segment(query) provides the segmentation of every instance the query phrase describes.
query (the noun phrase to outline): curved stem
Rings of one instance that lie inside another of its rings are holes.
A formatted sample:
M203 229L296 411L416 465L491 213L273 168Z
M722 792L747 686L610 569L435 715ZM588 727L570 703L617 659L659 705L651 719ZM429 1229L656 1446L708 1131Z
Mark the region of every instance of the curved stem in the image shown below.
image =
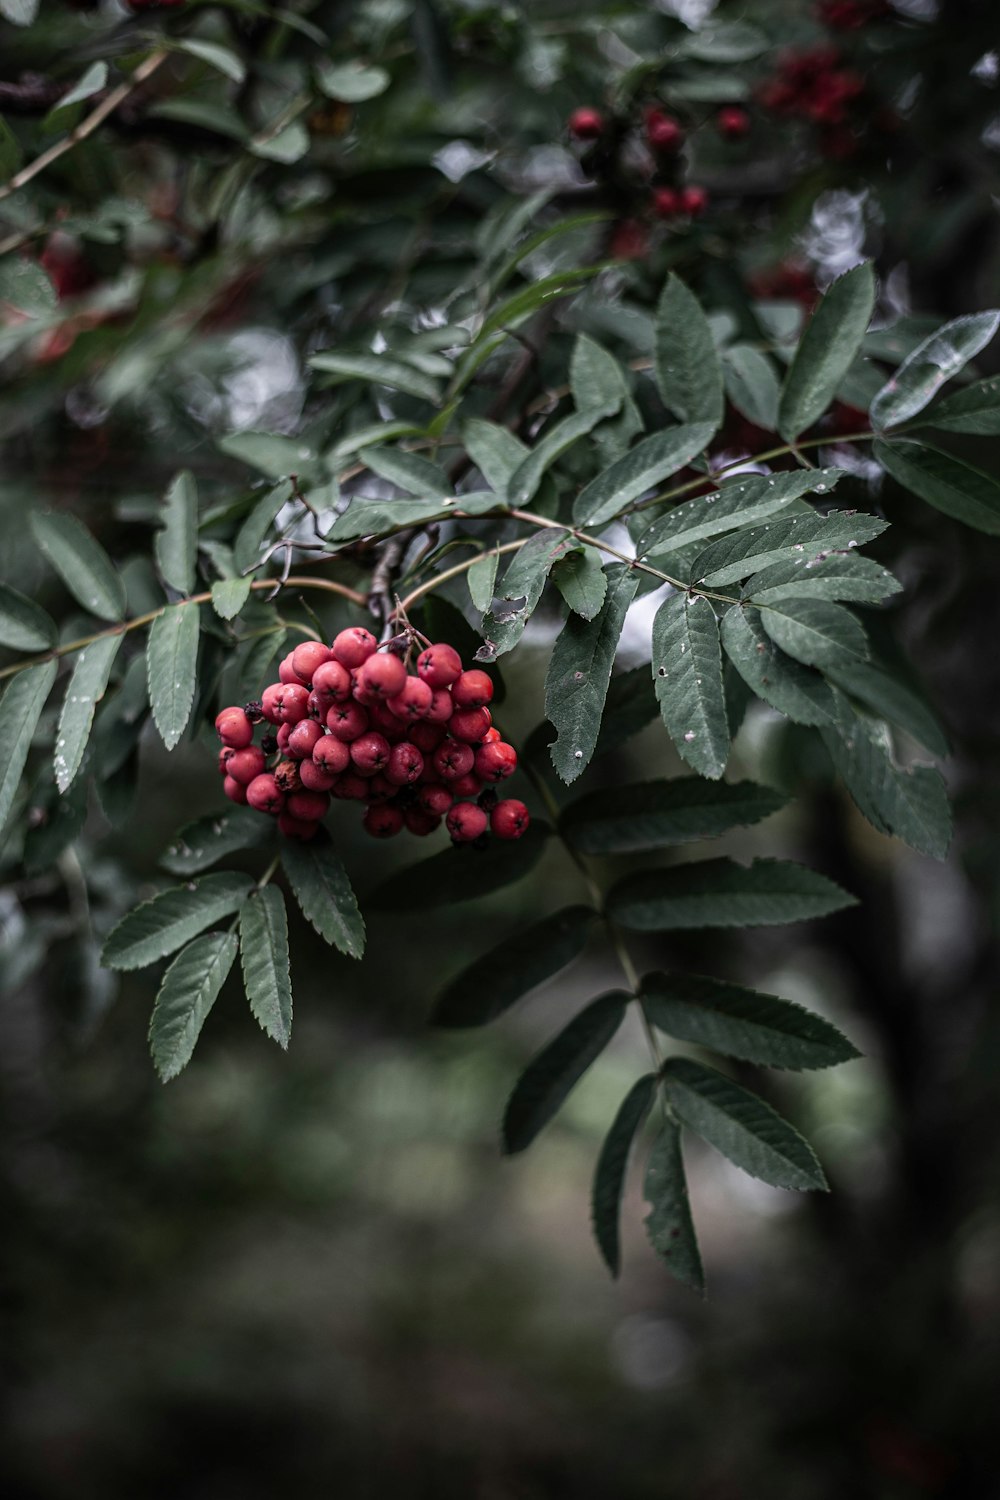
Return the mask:
M433 591L442 583L467 571L479 561L491 554L499 555L516 550L523 545L524 537L511 542L500 544L483 552L478 552L470 558L437 574L416 588L403 599L397 609L396 613L405 613L421 598Z

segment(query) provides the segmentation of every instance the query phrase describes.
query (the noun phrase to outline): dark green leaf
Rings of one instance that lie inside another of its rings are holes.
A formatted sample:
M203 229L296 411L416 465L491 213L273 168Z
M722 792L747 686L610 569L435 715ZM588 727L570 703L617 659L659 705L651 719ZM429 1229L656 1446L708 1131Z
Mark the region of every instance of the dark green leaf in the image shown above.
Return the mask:
M176 476L168 488L164 503L163 527L154 537L154 550L159 571L164 581L181 594L188 595L193 591L195 584L195 569L197 556L198 496L194 476L188 471L183 471Z
M232 50L216 43L194 38L184 38L177 41L176 46L199 60L207 63L232 81L238 84L242 82L246 74L246 68L240 57Z
M607 593L607 576L603 568L600 555L595 548L586 546L570 551L557 561L552 571L552 580L570 609L587 621L593 620L599 612L605 601Z
M756 860L746 867L726 858L637 873L619 882L608 895L607 910L612 919L629 929L659 931L746 926L777 925L820 917L854 904L856 900L819 873L793 862L772 859Z
M221 858L244 849L257 849L269 842L273 836L273 823L251 809L244 807L233 807L220 814L203 817L181 828L158 862L170 873L180 877L197 874L209 868Z
M37 261L16 255L8 255L0 264L0 303L7 304L18 312L31 317L43 317L54 312L57 304L57 295L53 284L43 267Z
M651 666L656 695L664 722L680 756L702 775L717 780L723 773L729 755L730 741L722 678L722 661L718 621L707 598L674 591L656 613L653 625Z
M921 696L889 673L870 663L858 664L827 669L829 679L851 696L865 705L881 718L899 726L934 754L943 757L949 754L950 748L945 734L932 711Z
M26 669L14 676L0 703L0 833L5 829L39 718L56 676L57 668L53 661Z
M990 342L1000 326L1000 312L991 310L957 318L946 324L914 349L874 399L870 409L871 423L877 429L884 429L908 421L925 407L944 384L956 374Z
M799 1133L763 1100L716 1071L686 1058L672 1058L665 1064L663 1075L670 1103L683 1124L689 1127L747 1173L777 1187L799 1190L826 1190L825 1176L809 1145Z
M935 447L907 440L895 439L891 442L875 442L874 449L875 458L898 483L940 511L982 532L1000 535L1000 484L995 477Z
M546 528L537 531L523 543L508 566L496 594L496 601L507 601L506 606L494 601L493 611L483 621L483 630L489 644L488 654L483 652L478 658L492 660L512 649L520 640L525 627L540 599L551 568L572 545L565 531Z
M913 848L940 860L946 857L952 833L951 815L945 785L939 773L929 766L915 766L905 771L894 764L886 736L878 733L878 726L845 709L837 730L823 729L823 739L835 767L861 812L878 831L898 837Z
M640 994L646 1013L655 1025L675 1039L709 1048L728 1056L770 1067L799 1070L827 1068L861 1055L834 1025L794 1002L709 977L653 973L643 978Z
M525 1149L556 1113L572 1089L613 1038L623 1020L630 997L626 992L611 992L592 1002L532 1059L517 1082L506 1107L503 1123L504 1150L509 1155Z
M723 371L726 394L730 402L743 417L766 432L775 432L777 425L777 417L780 389L778 378L771 360L752 345L734 344L726 349L723 356Z
M310 447L301 441L283 435L251 431L245 431L226 435L218 441L216 446L224 453L241 461L272 480L281 480L293 474L299 475L315 463L316 455Z
M652 434L638 443L593 480L580 492L573 506L573 517L578 526L600 527L619 514L663 480L675 474L706 447L716 429L709 423L701 422Z
M657 1081L655 1075L649 1074L637 1080L623 1100L602 1146L596 1167L591 1196L592 1225L599 1250L612 1275L617 1278L620 1270L620 1244L619 1219L629 1157L634 1140L648 1113L655 1095Z
M492 950L461 971L445 988L437 1000L431 1019L433 1024L447 1028L476 1027L492 1021L531 990L544 983L572 962L583 950L597 914L587 906L572 906L553 914L505 939Z
M507 498L511 506L524 507L531 501L548 469L573 445L589 434L598 423L617 409L608 403L604 406L590 407L581 412L576 412L551 425L511 476L507 486Z
M437 382L406 364L382 355L351 355L338 353L331 350L311 356L309 363L314 370L331 377L330 384L353 380L399 390L435 404L439 403L440 391Z
M61 578L72 595L85 609L103 619L115 622L123 620L126 604L125 591L119 574L105 551L77 518L67 513L33 512L30 521L35 540L43 554Z
M828 685L818 673L801 665L778 649L762 626L760 610L748 607L733 607L723 616L721 632L722 643L735 669L755 694L796 723L814 725L833 722L836 712L832 693Z
M628 387L620 364L603 346L582 333L575 341L570 362L570 386L574 405L579 413L595 410L605 419L620 410L628 394Z
M644 1223L652 1246L674 1276L699 1293L704 1293L704 1275L690 1209L678 1125L669 1119L664 1120L649 1156L644 1180L644 1198L651 1208Z
M761 621L766 632L785 653L806 666L835 668L842 665L852 666L868 658L868 645L864 630L859 620L845 608L837 604L812 598L792 597L780 601L761 611Z
M743 591L744 595L756 605L772 604L796 594L824 599L876 604L899 591L901 586L892 574L880 564L857 553L836 551L818 558L809 556L808 548L803 553L773 564L750 578Z
M779 431L786 441L792 441L821 417L835 398L838 387L858 354L874 307L875 283L871 264L865 261L835 280L819 303L804 332L783 384L779 413Z
M154 620L150 629L147 653L147 667L149 695L153 719L167 749L172 750L178 743L189 720L196 686L199 633L199 606L193 603L182 603L167 608Z
M19 651L32 652L44 651L55 644L57 632L55 624L47 613L31 599L6 585L0 583L0 644Z
M924 421L929 425L942 430L979 435L1000 435L1000 376L993 376L970 385L950 395L924 417Z
M472 417L463 424L462 433L467 453L490 487L499 494L504 492L511 477L531 451L522 441L507 429L491 422Z
M403 449L384 447L369 447L362 450L359 457L371 470L408 493L423 499L442 499L454 495L454 487L440 467L417 454L410 453Z
M653 521L638 538L637 551L645 561L674 552L696 541L757 523L783 511L806 514L804 507L796 503L807 493L828 494L845 474L838 469L794 470L770 476L752 475L726 480L714 492L680 503L666 515Z
M466 571L466 582L473 605L480 614L485 614L489 609L495 594L496 577L499 561L499 554L495 549L491 549L478 558Z
M290 982L287 920L283 896L276 886L268 885L250 893L240 907L239 924L241 964L245 988L252 1012L265 1033L286 1050L290 1039L292 1020L292 995Z
M74 780L80 768L90 735L97 704L103 698L115 658L124 638L117 634L98 638L78 653L62 706L54 750L54 767L55 779L60 793L64 793Z
M839 549L850 550L872 540L886 530L888 523L876 517L860 513L835 511L826 516L814 513L780 518L760 526L738 530L711 543L697 558L692 569L693 580L714 588L742 579L772 563L794 558L810 562Z
M656 325L655 366L658 386L665 406L684 422L708 424L710 437L721 425L724 407L721 369L707 319L696 297L676 275L670 274L658 303Z
M268 491L256 504L236 535L233 548L234 567L238 573L243 574L258 564L264 540L278 514L291 497L291 484L285 481Z
M553 766L566 784L575 780L589 764L596 746L613 664L627 611L637 591L639 576L624 565L609 566L607 598L598 615L590 622L571 614L554 645L547 673L545 691L545 714L559 735L550 750Z
M540 859L551 831L546 824L534 821L521 840L504 842L493 840L485 851L462 846L445 849L427 859L396 872L377 888L370 899L371 907L380 910L431 910L444 908L452 903L473 900L490 894L525 877Z
M560 832L573 848L584 854L615 854L655 849L721 835L735 827L757 823L785 806L787 798L771 789L751 782L711 783L699 776L619 785L585 795L569 805L560 817Z
M228 933L211 933L197 938L186 946L169 965L163 977L150 1022L149 1039L154 1064L162 1081L167 1082L181 1072L190 1059L203 1025L232 967L237 951L236 935Z
M251 580L248 576L218 580L211 585L211 602L215 613L224 620L230 620L236 617L244 607L251 593Z
M232 872L220 872L162 892L127 913L112 930L104 944L101 959L102 965L119 970L131 970L144 967L170 954L217 921L238 911L252 883L250 877Z
M324 940L349 956L360 959L365 948L365 928L347 872L325 833L321 833L309 843L284 842L282 849L282 864L298 904L307 920Z

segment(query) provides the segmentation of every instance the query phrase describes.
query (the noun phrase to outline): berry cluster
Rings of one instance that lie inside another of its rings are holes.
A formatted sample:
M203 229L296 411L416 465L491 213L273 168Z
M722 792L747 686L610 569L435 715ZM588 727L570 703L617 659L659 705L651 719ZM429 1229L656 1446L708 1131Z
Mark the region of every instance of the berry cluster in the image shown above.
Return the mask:
M852 68L844 66L842 57L836 47L823 45L799 51L789 51L780 59L778 72L765 82L759 93L760 104L775 114L800 119L817 127L821 133L820 148L826 156L836 159L854 155L859 141L854 128L864 125L870 112L864 104L865 81L862 75Z
M499 799L493 786L513 774L519 757L491 723L492 680L481 669L465 670L458 652L446 643L429 644L418 654L413 673L395 648L412 649L412 632L379 648L374 636L362 627L341 630L330 647L312 640L297 646L280 664L279 681L265 688L260 704L224 708L214 723L223 745L218 759L227 798L276 817L282 834L300 840L312 839L333 798L365 802L364 827L373 837L388 838L405 828L420 837L433 833L443 821L454 843L480 842L489 831L502 840L521 838L530 823L527 807L516 799ZM255 746L254 725L262 722L274 728Z

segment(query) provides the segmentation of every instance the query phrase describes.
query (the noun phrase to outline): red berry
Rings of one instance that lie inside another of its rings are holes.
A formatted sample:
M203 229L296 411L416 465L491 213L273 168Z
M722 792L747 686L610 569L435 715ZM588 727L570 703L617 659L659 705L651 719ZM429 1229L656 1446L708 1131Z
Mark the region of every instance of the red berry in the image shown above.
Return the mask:
M274 725L281 722L279 715L279 709L285 685L280 683L270 685L264 689L261 700L261 707L265 719Z
M288 742L288 750L291 755L298 759L310 757L317 743L326 735L322 726L311 719L304 719L297 723L292 730Z
M729 106L721 109L716 116L716 125L721 135L728 140L739 140L743 138L749 133L751 126L751 118L746 110L738 106Z
M332 734L327 734L317 741L312 750L312 762L329 775L338 775L347 769L350 763L350 751L347 743Z
M280 791L286 794L300 789L301 783L300 763L295 760L283 760L275 768L273 772L275 781Z
M418 836L426 836L435 832L441 825L441 818L427 813L416 807L408 807L404 813L405 825L410 832Z
M493 699L494 687L493 682L485 672L477 669L462 671L451 688L453 702L456 708L473 708L484 707Z
M334 796L342 800L365 800L369 789L369 782L352 771L341 774L332 790Z
M639 260L645 256L649 248L649 230L641 220L630 218L617 221L613 227L608 248L609 258L617 260Z
M403 815L398 807L386 804L371 805L366 809L363 819L363 826L370 835L380 838L389 838L399 833L404 825Z
M350 748L351 761L358 774L362 776L372 776L387 765L390 753L390 746L384 736L376 732L369 731L352 741Z
M601 113L596 108L584 106L573 111L569 118L568 123L569 133L579 140L591 140L600 136L603 131L605 122Z
M323 664L331 659L331 649L321 642L308 640L296 647L292 654L292 666L299 679L308 684L312 684L315 671Z
M404 741L392 746L385 772L388 781L396 786L410 785L418 780L424 769L424 758L418 748L411 743Z
M431 706L426 716L427 720L434 724L446 724L454 712L454 704L450 690L446 687L435 689L433 693Z
M370 632L362 627L351 627L340 632L335 638L332 644L332 656L347 668L360 667L377 649L377 640Z
M293 726L289 724L281 724L276 735L276 749L283 755L287 753L288 742Z
M218 759L217 763L219 772L223 775L227 774L228 762L237 752L231 747L223 745L218 754Z
M476 753L475 762L476 774L486 782L499 781L513 774L518 764L517 752L514 747L502 741L497 741L480 747Z
M298 767L302 787L309 791L322 792L329 792L337 779L337 773L326 769L311 759L307 759L300 762Z
M433 688L443 688L454 682L462 670L461 658L456 650L446 643L437 643L428 647L418 656L416 665L419 676Z
M281 687L280 694L275 697L275 701L279 722L293 725L307 718L309 693L305 686L300 684L288 684Z
M473 803L463 802L454 805L447 814L446 823L449 834L454 842L471 842L483 835L487 829L489 821L485 812Z
M393 654L382 652L368 658L359 671L359 686L366 692L379 699L386 700L394 697L403 690L407 677L405 665L399 657Z
M382 773L377 773L366 780L365 800L371 804L380 804L395 799L400 788L391 782Z
M657 218L670 219L678 216L681 212L681 196L675 189L668 187L660 187L653 190L651 202L652 211Z
M433 756L433 768L443 782L452 782L471 771L475 760L475 755L470 745L449 738L444 740Z
M223 744L234 749L242 749L250 745L253 739L253 727L244 710L239 707L227 707L220 712L215 721L215 728Z
M278 829L286 837L300 841L310 841L315 835L319 826L317 821L299 819L283 811L278 818Z
M247 802L257 810L271 814L280 812L284 804L284 797L273 775L265 773L255 778L247 788Z
M455 800L472 799L477 798L483 787L483 783L474 772L469 772L455 780L452 784Z
M391 699L388 706L395 715L408 722L425 718L433 703L434 691L429 684L415 676L408 676L400 693Z
M307 703L307 716L311 719L321 723L325 722L325 716L330 702L312 688L309 692Z
M530 815L524 803L515 799L506 799L497 803L490 816L490 827L496 837L507 840L520 838L526 832L530 822Z
M647 142L656 151L678 151L683 143L685 135L683 128L677 120L657 107L651 106L645 111L645 126Z
M425 720L416 723L408 727L407 734L410 741L426 755L432 753L441 742L445 734L445 727L443 723L432 723Z
M305 687L305 683L295 670L292 659L293 653L289 652L282 660L279 666L279 683L286 685L296 684Z
M684 213L692 217L697 217L704 213L708 206L709 196L706 189L700 186L690 185L683 188L681 192L681 206Z
M416 800L417 806L426 813L439 817L447 813L454 800L452 792L449 788L440 783L427 783L418 792Z
M407 737L409 729L408 723L394 713L387 702L376 700L369 709L370 727L377 729L382 733L393 743Z
M491 717L488 709L481 707L461 711L454 714L448 724L448 731L452 737L470 744L477 744L481 742L491 726Z
M223 790L226 797L234 803L242 805L247 802L247 787L230 776L225 776L223 783Z
M344 701L350 697L352 686L350 672L341 662L331 659L322 663L316 670L313 676L313 691L328 703L335 701Z
M500 730L494 725L492 725L484 737L482 744L487 744L499 741L502 737Z
M228 776L245 786L265 770L266 763L264 753L259 747L251 746L232 753L226 769Z
M327 713L326 723L332 735L341 740L348 743L356 739L367 730L369 721L367 712L360 704L350 702L334 704Z
M329 809L329 796L322 792L301 790L293 793L287 798L287 810L290 816L305 821L319 821Z

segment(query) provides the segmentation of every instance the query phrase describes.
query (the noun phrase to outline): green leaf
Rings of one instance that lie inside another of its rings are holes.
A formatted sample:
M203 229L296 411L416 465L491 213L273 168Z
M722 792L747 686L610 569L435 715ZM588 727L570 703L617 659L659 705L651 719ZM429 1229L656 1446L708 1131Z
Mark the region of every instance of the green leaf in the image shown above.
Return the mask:
M37 545L72 595L83 608L105 620L119 622L124 618L126 603L125 590L120 576L104 549L76 517L66 513L32 512L30 524Z
M440 467L416 454L398 448L378 447L369 447L361 450L359 458L374 472L410 494L427 499L444 499L454 495L454 486Z
M740 530L713 542L696 558L691 571L693 581L713 588L742 579L774 562L797 558L810 562L839 549L850 550L875 538L887 529L888 522L862 513L834 511L825 516L814 513L780 518L759 526Z
M651 1107L655 1094L657 1081L654 1074L647 1074L636 1081L623 1100L602 1146L596 1167L591 1196L592 1225L599 1250L613 1277L617 1277L620 1270L620 1246L619 1219L629 1157L633 1143Z
M171 587L186 596L194 590L197 553L198 516L198 495L194 476L187 470L174 477L165 496L163 526L154 539L154 550L158 567L163 580Z
M786 796L752 782L710 783L699 776L618 785L590 793L569 804L560 817L560 833L581 854L613 854L645 851L718 836L734 828L757 823L787 805Z
M14 255L0 261L0 303L6 303L19 312L32 317L43 317L54 312L57 305L57 295L53 284L43 267L36 261Z
M895 426L912 418L928 404L942 386L956 374L990 342L1000 327L1000 312L991 310L953 319L927 338L907 357L871 403L870 416L873 427L883 429Z
M0 116L0 176L5 181L14 175L20 166L23 158L23 153L18 138L11 130L4 119Z
M247 849L257 849L269 843L273 836L273 824L248 807L231 807L225 812L200 818L180 829L160 859L159 864L170 873L180 877L200 873L230 854Z
M305 442L282 435L250 431L228 434L215 443L221 452L242 462L273 480L280 480L294 474L298 476L317 462L315 453Z
M365 102L383 93L390 84L390 74L381 67L364 65L357 61L339 64L322 59L316 66L316 79L321 91L328 97L341 102L352 104Z
M861 622L844 607L827 601L810 598L792 597L772 605L761 612L761 621L766 632L781 650L805 666L824 667L852 666L868 657L868 644Z
M505 428L482 419L470 418L463 424L462 435L467 453L490 487L499 494L504 492L512 475L529 454L530 450L518 437Z
M577 1082L610 1042L621 1025L630 996L624 992L611 992L593 1001L534 1057L517 1081L506 1107L503 1122L503 1141L506 1154L515 1154L525 1149L556 1113Z
M629 391L620 364L609 351L585 334L580 334L575 342L570 361L570 386L574 405L578 412L597 411L604 417L611 416L620 410Z
M113 664L123 640L121 635L99 637L78 653L62 706L54 750L55 779L60 793L65 793L79 771L90 735L97 704L103 698Z
M119 970L134 970L151 964L175 951L214 923L237 912L252 884L250 877L234 872L220 872L162 892L127 913L111 931L102 949L101 964Z
M877 726L846 710L837 729L823 729L823 739L834 766L861 812L877 830L900 838L911 847L936 859L945 859L952 835L951 815L945 785L938 771L928 766L915 766L905 771L894 764L886 737L879 735Z
M557 300L575 293L583 283L595 276L601 268L596 266L564 270L542 278L523 288L495 307L485 320L476 338L473 349L488 347L489 336L501 330L505 333L533 313Z
M552 650L545 685L545 713L559 736L550 749L552 763L563 782L572 783L591 761L597 742L615 656L628 609L638 588L639 574L617 563L607 569L608 588L606 601L595 619L587 621L574 614L569 616Z
M493 949L464 969L448 983L436 1002L431 1018L432 1024L449 1029L480 1026L494 1020L530 991L545 983L575 960L583 950L598 914L588 906L571 906L553 914L505 939Z
M776 432L780 388L779 381L771 360L750 344L733 344L723 352L723 375L726 394L733 407L747 420L767 432Z
M247 145L247 150L256 157L286 165L292 164L302 159L308 152L310 145L310 137L307 129L301 121L294 121L286 125L274 135L266 131L250 140Z
M154 1065L162 1081L166 1082L178 1075L190 1060L203 1025L232 967L237 951L237 938L231 933L210 933L196 939L187 945L170 964L163 977L150 1022L149 1039Z
M716 1071L686 1058L669 1058L662 1073L670 1102L680 1120L747 1173L776 1187L797 1190L826 1190L827 1184L819 1162L803 1137L763 1100Z
M724 410L722 373L708 321L696 297L677 276L670 273L658 303L656 323L655 367L658 386L665 406L684 422L707 424L710 437L721 425Z
M382 355L353 355L341 354L331 350L311 356L309 365L318 372L334 377L330 384L353 380L398 390L438 405L440 398L440 390L437 382L406 364Z
M834 469L818 469L813 471L801 470L767 476L750 475L724 481L717 490L677 505L668 514L653 521L638 538L637 550L642 560L655 560L656 556L676 551L696 541L757 523L788 509L804 514L804 508L796 504L805 493L830 493L846 471Z
M551 425L511 476L507 488L508 503L514 507L522 507L528 504L535 494L545 473L573 445L591 432L599 422L612 413L614 408L594 406L568 416Z
M243 979L251 1010L264 1032L286 1050L289 1043L292 1023L292 995L290 982L287 920L284 899L280 890L272 884L249 893L239 909L239 941Z
M33 652L46 650L55 644L57 633L55 624L47 613L31 599L5 584L0 584L0 645L20 651Z
M153 622L150 629L147 653L147 678L153 719L167 749L172 751L178 743L190 717L196 687L199 638L199 606L188 602L167 607Z
M767 34L760 28L740 19L726 22L709 22L698 30L683 37L676 50L679 55L717 64L747 61L766 51L770 44Z
M909 440L895 439L891 442L877 441L874 445L874 457L898 483L941 512L982 532L1000 535L1000 484L995 477L935 447Z
M570 551L557 561L552 571L552 580L570 609L587 621L593 620L604 604L607 593L607 576L602 566L600 554L594 548L585 546Z
M56 662L47 662L25 669L13 677L0 703L0 833L5 829L39 718L56 676Z
M756 695L796 723L814 725L833 722L836 712L833 696L828 685L818 673L801 665L781 651L763 628L760 611L747 607L735 607L728 610L722 620L721 635L723 647L739 675Z
M612 676L605 705L605 711L594 756L600 756L610 752L633 737L658 717L655 695L649 693L649 675L645 664Z
M358 497L354 498L326 534L326 541L337 543L365 536L375 536L395 528L421 524L426 521L448 514L449 509L470 514L481 513L495 508L499 502L493 493L478 496L463 495L457 503L436 499L424 500L412 499L383 501Z
M865 261L835 280L819 303L803 334L784 381L779 409L779 432L786 441L792 441L821 417L835 398L838 387L858 355L874 307L875 283L871 264Z
M492 660L512 649L519 641L526 625L541 597L551 568L567 551L571 544L565 531L546 528L537 531L525 541L514 555L497 590L492 612L484 619L483 628L489 648L477 656L477 660ZM506 607L495 601L507 601Z
M617 884L607 898L607 911L613 920L632 930L657 931L775 925L820 917L854 904L856 900L820 873L789 861L769 859L755 860L747 867L725 858L632 874Z
M577 525L599 527L618 515L632 503L665 479L675 474L706 447L715 429L709 423L702 423L668 429L643 439L585 487L578 496L573 507L573 517Z
M480 614L484 614L489 610L494 597L497 571L499 562L499 554L494 548L485 553L466 570L466 582L473 605Z
M246 69L240 57L228 47L196 38L185 38L175 41L175 47L208 64L237 84L242 83L246 74Z
M1000 435L1000 376L993 376L970 385L950 395L923 418L927 424L942 430L979 435Z
M237 533L233 547L234 567L239 574L243 574L258 565L264 540L281 509L291 498L293 488L286 480L267 492L255 505Z
M934 754L943 758L951 752L947 737L930 708L918 694L889 673L872 664L859 663L827 669L827 676L841 689L865 705L879 717L899 726Z
M704 1294L704 1275L691 1214L680 1142L680 1128L670 1119L663 1122L648 1159L644 1183L644 1198L651 1208L644 1223L652 1246L674 1276L697 1292Z
M665 726L680 756L702 775L717 780L725 769L731 745L723 690L722 661L718 621L707 598L674 591L660 607L653 621L651 665L656 694Z
M314 929L325 941L350 957L361 958L365 947L365 928L347 872L325 833L321 833L309 843L284 842L281 855L283 868L302 913Z
M244 607L251 593L252 581L249 577L237 577L218 580L211 585L211 600L214 611L221 618L228 621L236 617Z
M773 604L794 595L877 605L902 589L898 580L880 564L857 553L835 551L826 556L810 557L808 548L801 553L773 564L751 577L742 591L748 600L760 606Z
M79 79L58 101L45 117L41 126L46 133L68 129L76 120L81 112L74 107L107 87L108 69L106 62L99 61L92 64Z
M519 841L492 841L485 851L462 846L445 849L425 860L397 871L378 887L369 899L374 910L426 911L445 908L453 903L473 900L491 894L523 878L534 868L541 856L551 831L544 823L534 821Z
M712 1049L727 1056L769 1067L798 1070L827 1068L861 1055L834 1025L794 1002L709 977L654 973L643 978L639 996L652 1023L674 1039Z

